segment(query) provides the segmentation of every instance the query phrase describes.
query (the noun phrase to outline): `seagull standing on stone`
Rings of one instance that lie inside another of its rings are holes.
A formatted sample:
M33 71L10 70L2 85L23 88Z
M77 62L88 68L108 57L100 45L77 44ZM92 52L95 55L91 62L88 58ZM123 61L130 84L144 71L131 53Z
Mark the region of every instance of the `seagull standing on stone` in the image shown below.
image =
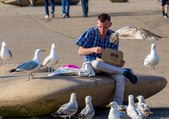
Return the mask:
M147 55L144 61L144 65L150 67L150 73L154 74L155 70L155 66L159 63L159 57L157 52L156 45L155 44L151 44L151 50L149 55ZM151 70L152 68L152 72Z
M53 66L57 64L58 61L58 56L56 51L56 45L53 43L53 44L51 44L51 51L50 51L50 54L44 60L42 65L44 69L44 67L48 67L48 72L51 72L51 68L53 69ZM52 67L50 68L50 67Z
M145 29L140 28L136 26L125 26L127 27L123 27L119 29L114 33L112 35L110 38L110 42L115 42L119 40L120 39L131 39L146 40L159 40L160 38L164 38L163 37L150 32L151 31L149 31Z
M134 96L130 94L128 97L128 101L127 112L128 116L132 118L133 119L143 119L143 116L141 112L135 105L134 100Z
M21 64L17 67L14 69L10 70L10 72L24 72L22 71L28 72L28 80L30 80L30 78L34 79L33 75L31 74L34 72L39 70L41 66L41 63L40 52L44 52L46 50L38 49L35 51L34 58L32 60Z
M86 96L85 99L85 103L86 105L84 109L82 109L79 115L79 119L92 119L94 116L95 115L95 111L93 107L92 102L91 103L92 97L90 96Z
M143 96L141 95L140 95L136 97L138 100L137 108L139 109L144 116L145 118L151 114L153 113L150 111L150 107L146 104Z
M7 64L10 59L12 58L12 54L10 50L7 46L5 42L2 42L1 53L0 51L0 56L2 59L4 64Z
M61 117L66 119L68 117L70 119L72 115L73 115L77 112L78 108L78 104L76 98L76 93L72 93L70 97L70 98L69 102L61 106L55 113L51 114L52 116L57 117Z

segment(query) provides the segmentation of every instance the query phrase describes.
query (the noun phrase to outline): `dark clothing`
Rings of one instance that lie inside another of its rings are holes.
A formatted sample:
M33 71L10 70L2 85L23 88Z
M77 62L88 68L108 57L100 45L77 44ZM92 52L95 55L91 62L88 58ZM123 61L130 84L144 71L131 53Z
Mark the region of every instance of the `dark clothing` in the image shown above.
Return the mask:
M62 0L62 13L66 15L67 16L69 16L70 4L70 0Z
M88 5L88 0L81 0L82 8L84 18L85 17L89 16L88 15L88 8L89 10Z
M161 0L161 5L163 6L168 4L169 6L169 0Z
M51 14L54 14L55 12L55 5L54 0L50 0L51 10ZM50 16L49 15L49 7L48 9L49 4L48 0L45 0L45 9L46 15Z

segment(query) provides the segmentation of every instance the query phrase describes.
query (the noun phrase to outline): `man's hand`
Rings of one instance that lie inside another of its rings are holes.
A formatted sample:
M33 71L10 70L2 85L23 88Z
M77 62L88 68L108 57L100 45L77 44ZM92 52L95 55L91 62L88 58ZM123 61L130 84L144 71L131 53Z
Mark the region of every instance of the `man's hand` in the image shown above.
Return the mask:
M102 52L102 48L100 47L94 47L92 48L94 53L99 54L103 53Z
M120 67L123 67L125 63L124 59L123 61L122 59Z

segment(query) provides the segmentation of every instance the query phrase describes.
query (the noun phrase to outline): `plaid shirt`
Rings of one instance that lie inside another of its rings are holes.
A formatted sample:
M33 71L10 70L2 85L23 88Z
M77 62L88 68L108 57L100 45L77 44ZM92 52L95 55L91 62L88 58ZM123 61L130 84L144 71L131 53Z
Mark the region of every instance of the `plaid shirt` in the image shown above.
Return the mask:
M100 47L104 49L107 48L118 50L118 48L119 42L114 43L110 43L109 39L112 33L114 33L114 31L110 30L109 29L105 39L103 40L101 39L98 28L97 27L93 27L91 28L90 28L77 39L76 43L77 45L82 47L85 48ZM91 54L84 56L84 61L92 61L96 59L97 57L100 58L101 58L101 55L99 54L94 53L92 54Z

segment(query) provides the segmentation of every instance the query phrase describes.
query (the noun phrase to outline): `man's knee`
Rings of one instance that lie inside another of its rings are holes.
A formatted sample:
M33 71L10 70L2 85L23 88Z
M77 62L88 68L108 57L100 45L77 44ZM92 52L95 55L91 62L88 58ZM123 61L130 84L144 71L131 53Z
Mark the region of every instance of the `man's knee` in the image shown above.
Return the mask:
M114 77L114 79L115 81L121 83L119 82L124 83L125 83L125 76L120 74L116 74Z
M99 69L99 64L100 66L101 61L97 60L95 60L91 62L93 68L95 69Z

